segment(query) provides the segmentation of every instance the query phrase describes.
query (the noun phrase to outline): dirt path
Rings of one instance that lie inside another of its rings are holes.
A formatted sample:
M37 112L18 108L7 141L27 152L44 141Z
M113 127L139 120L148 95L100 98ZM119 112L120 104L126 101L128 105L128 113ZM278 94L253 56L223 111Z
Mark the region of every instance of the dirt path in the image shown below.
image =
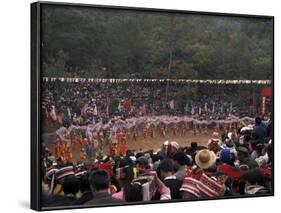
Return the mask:
M191 142L195 141L200 145L206 145L208 140L211 136L212 132L208 132L208 135L198 133L195 137L191 131L186 134L186 136L176 135L178 136L169 135L169 136L165 138L161 137L151 138L150 136L145 139L144 140L143 136L139 136L137 137L137 141L131 141L127 142L127 149L132 149L137 150L142 149L143 151L152 149L155 150L160 149L162 145L165 140L170 140L177 141L181 147L190 146ZM79 151L83 147L79 146L74 150L73 151L73 157L74 161L78 160L79 156ZM109 145L105 145L104 148L104 152L105 154L109 154ZM53 143L47 143L47 147L53 152Z

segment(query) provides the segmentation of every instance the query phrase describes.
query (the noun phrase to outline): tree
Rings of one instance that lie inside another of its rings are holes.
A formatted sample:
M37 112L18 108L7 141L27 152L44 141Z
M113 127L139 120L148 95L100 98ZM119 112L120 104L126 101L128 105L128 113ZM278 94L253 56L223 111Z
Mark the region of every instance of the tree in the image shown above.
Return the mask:
M154 13L138 11L70 7L44 6L42 17L42 48L43 70L44 76L73 76L103 78L148 78L205 79L267 79L272 77L273 59L273 20L265 19L230 17L223 17L207 15Z

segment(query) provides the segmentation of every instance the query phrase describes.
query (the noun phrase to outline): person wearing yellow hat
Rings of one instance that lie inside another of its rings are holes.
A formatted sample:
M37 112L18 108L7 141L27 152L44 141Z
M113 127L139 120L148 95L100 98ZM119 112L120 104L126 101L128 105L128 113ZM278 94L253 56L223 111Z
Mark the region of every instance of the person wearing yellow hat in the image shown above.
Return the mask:
M216 163L216 156L214 152L207 149L203 149L198 152L197 153L195 156L195 162L199 168L200 167L202 169L207 169L212 166Z

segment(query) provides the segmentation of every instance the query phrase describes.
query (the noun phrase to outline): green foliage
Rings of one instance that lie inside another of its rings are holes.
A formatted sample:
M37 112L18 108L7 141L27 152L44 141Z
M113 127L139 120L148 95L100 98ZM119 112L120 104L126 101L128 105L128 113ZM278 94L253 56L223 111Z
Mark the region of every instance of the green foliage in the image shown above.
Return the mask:
M42 49L43 59L43 76L75 76L101 78L167 78L170 71L170 78L207 79L267 79L272 77L273 53L273 24L271 20L261 19L199 15L192 15L155 13L135 11L123 11L108 9L78 8L68 7L44 6L42 19L43 27ZM173 56L170 62L170 55Z
M65 70L66 66L66 62L68 58L66 53L62 50L59 50L56 55L56 57L51 59L51 63L47 64L48 63L43 62L43 75L46 76L46 75L49 76L58 77L67 75L66 74Z

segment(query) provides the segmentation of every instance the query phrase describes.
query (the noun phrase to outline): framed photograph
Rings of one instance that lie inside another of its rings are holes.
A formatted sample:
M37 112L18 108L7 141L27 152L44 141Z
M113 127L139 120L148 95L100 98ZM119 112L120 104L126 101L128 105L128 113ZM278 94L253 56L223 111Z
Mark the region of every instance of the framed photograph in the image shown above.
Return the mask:
M223 199L243 198L274 195L274 138L273 134L274 114L274 16L265 16L141 8L46 2L31 3L31 189L31 208L38 211L45 210L162 203Z

